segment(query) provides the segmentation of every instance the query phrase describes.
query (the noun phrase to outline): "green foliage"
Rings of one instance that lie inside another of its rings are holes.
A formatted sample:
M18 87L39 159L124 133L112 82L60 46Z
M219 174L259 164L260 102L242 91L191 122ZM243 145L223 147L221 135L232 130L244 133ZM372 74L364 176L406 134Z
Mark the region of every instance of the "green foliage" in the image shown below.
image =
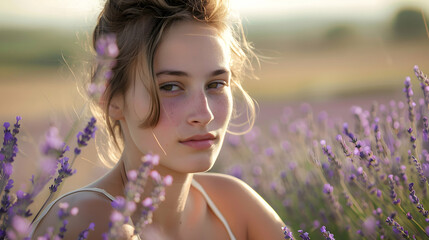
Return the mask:
M344 25L336 25L331 27L326 31L325 36L325 40L326 40L328 44L342 44L347 42L353 39L354 35L354 30L352 26Z
M42 30L38 29L34 30L2 29L0 32L0 65L5 66L16 66L20 67L27 66L54 67L64 64L63 57L67 58L78 52L78 45L73 42L75 38L72 33L60 32L56 32L52 30Z
M416 9L410 8L401 8L396 15L392 23L393 30L393 34L395 38L400 40L409 39L417 39L426 37L426 30L423 17L420 11Z

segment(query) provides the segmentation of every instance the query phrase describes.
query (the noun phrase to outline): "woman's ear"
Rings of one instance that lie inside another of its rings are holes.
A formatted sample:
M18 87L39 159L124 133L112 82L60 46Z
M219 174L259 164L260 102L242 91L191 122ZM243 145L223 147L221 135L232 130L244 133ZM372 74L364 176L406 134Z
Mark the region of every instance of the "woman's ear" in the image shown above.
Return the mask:
M124 108L124 100L122 95L120 94L116 94L111 100L108 107L108 111L109 117L110 117L114 120L120 120L124 118L123 114ZM100 100L100 105L104 108L102 109L106 109L106 105L108 101L104 99L105 100Z

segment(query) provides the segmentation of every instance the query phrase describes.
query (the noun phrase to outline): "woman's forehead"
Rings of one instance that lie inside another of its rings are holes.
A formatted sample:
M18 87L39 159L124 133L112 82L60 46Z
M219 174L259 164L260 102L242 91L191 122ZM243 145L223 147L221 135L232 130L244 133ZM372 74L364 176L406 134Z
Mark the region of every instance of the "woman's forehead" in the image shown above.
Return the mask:
M156 52L155 57L154 67L157 68L188 67L192 64L196 67L204 68L217 67L229 68L230 58L229 48L227 46L224 40L220 37L217 29L206 24L195 22L187 21L177 23L171 26L165 34Z

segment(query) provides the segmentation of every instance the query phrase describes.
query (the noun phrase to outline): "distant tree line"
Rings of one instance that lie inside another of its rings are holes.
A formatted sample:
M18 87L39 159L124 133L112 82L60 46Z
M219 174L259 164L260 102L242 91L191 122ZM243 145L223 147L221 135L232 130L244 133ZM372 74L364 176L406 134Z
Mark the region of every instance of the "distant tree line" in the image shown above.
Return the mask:
M402 8L398 11L393 20L392 27L394 37L401 40L408 39L417 39L424 38L428 37L424 17L426 18L426 23L428 18L422 14L421 10L405 7L407 8Z

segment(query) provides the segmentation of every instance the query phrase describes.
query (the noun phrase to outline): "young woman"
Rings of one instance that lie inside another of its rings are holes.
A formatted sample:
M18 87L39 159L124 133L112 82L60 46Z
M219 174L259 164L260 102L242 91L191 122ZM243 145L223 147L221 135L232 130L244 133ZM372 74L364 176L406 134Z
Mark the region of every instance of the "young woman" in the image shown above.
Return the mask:
M119 51L112 77L107 86L100 105L106 115L107 125L116 142L121 142L122 155L113 169L107 174L87 187L66 195L55 202L48 212L37 221L33 238L44 234L47 227L55 224L60 201L79 208L78 216L69 218L65 239L73 239L93 221L96 229L90 232L89 239L100 239L102 233L107 232L111 207L111 196L123 196L128 171L139 168L143 154L152 153L160 155L160 164L154 168L162 175L171 175L174 179L172 185L166 188L165 200L154 213L151 226L167 239L281 239L284 223L267 203L247 185L238 179L220 174L206 173L216 161L234 110L233 94L244 94L245 99L250 99L242 89L239 81L248 62L246 54L250 49L243 38L235 32L236 28L229 22L230 14L227 2L220 0L185 0L181 1L159 0L107 0L94 32L94 43L104 34L116 34ZM137 214L132 216L133 223L139 218Z

